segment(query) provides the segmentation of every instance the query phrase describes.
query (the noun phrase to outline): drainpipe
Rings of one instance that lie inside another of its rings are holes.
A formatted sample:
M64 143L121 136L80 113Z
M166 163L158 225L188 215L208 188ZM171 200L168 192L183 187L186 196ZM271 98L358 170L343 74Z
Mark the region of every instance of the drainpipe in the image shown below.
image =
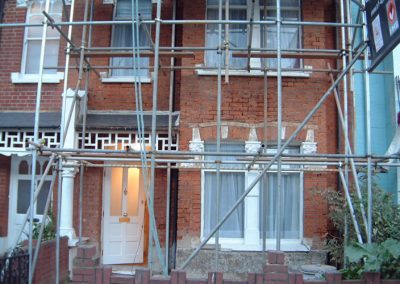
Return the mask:
M165 261L166 271L169 271L169 255L170 233L170 225L171 193L171 163L168 163L167 174L167 191L166 222L166 230L165 253ZM168 121L168 150L171 151L172 137L172 115L174 98L174 94L175 88L174 89L175 79L175 72L173 68L175 65L175 58L171 56L170 64L171 68L170 75L169 98ZM171 41L171 50L173 53L175 45L176 26L174 23L171 28L172 28ZM176 20L176 0L173 0L173 13L172 20Z

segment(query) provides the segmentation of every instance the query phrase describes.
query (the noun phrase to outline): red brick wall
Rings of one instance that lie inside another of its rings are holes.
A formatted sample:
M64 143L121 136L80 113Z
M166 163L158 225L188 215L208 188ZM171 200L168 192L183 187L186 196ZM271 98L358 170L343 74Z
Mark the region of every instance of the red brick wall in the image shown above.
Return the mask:
M8 222L9 194L10 170L11 158L0 155L0 237L6 237L8 232Z
M56 240L51 240L42 243L40 249L35 271L33 283L38 284L51 283L55 283L56 277ZM68 237L64 237L60 239L60 256L59 260L60 270L60 283L65 283L68 279L68 261L69 257L68 242Z
M93 73L90 79L92 83L89 90L89 109L96 110L136 110L135 98L134 87L132 83L114 83L112 84L100 83L100 79ZM170 77L170 73L168 69L164 69L159 73L158 96L158 101L157 108L164 111L168 110L169 85ZM95 26L93 32L93 46L109 47L111 40L111 26ZM112 20L113 9L113 5L103 5L101 0L96 0L97 5L95 15L95 20ZM152 84L142 83L143 110L152 110L152 97L153 89ZM162 46L170 46L171 38L170 25L162 25L160 41ZM171 10L172 0L165 0L162 6L162 19L171 19ZM97 58L92 60L92 65L105 66L109 65L109 58ZM170 66L170 58L162 58L160 62L160 66ZM152 58L149 62L151 66L155 65ZM156 5L153 5L153 15L155 15ZM155 31L153 26L152 32L153 42ZM101 72L105 72L105 69L99 70Z
M100 243L101 239L101 233L102 211L103 206L102 202L103 168L86 168L85 171L83 191L83 228L82 237L89 237L93 241ZM79 235L79 180L80 174L78 173L75 180L74 195L74 227L77 235Z

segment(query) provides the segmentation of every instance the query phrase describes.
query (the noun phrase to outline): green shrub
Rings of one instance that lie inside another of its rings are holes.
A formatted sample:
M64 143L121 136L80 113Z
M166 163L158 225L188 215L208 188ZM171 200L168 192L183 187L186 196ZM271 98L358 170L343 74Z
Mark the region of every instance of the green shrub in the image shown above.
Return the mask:
M355 279L360 278L362 272L371 270L370 262L374 258L369 258L361 257L356 260L348 255L353 255L355 251L361 250L368 251L370 245L379 247L380 254L377 257L381 258L377 261L382 278L391 278L395 273L390 272L393 270L400 271L399 263L397 258L383 253L385 246L391 242L400 242L400 207L394 204L392 196L378 187L376 183L373 183L373 188L372 229L372 240L373 244L366 245L354 244L357 239L350 213L344 194L340 192L332 190L318 192L326 197L329 208L329 217L335 228L335 232L327 235L327 247L332 264L342 269L344 279ZM353 189L350 193L352 199L354 209L364 243L367 240L365 227L361 215L361 204ZM365 179L361 178L360 184L363 198L363 206L367 212L367 192ZM345 260L345 246L346 251L347 263ZM347 247L346 244L353 244Z

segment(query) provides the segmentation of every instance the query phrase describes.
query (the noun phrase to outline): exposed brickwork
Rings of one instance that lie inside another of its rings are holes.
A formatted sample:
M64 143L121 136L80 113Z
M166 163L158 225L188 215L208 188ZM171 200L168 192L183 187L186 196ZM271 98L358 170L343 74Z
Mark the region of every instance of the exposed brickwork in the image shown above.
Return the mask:
M46 283L55 283L56 277L55 273L56 269L56 240L51 240L49 241L43 242L40 248L39 256L37 261L33 283L39 284ZM60 239L60 256L59 260L60 270L60 283L66 283L68 279L68 260L69 256L68 247L68 238L64 237Z
M82 236L88 237L93 241L100 243L101 237L102 207L103 208L102 200L103 180L103 168L85 168L84 176L83 199L84 206L82 207L83 213L83 229ZM75 180L74 195L74 225L77 235L79 232L79 182L80 174L78 173Z
M180 150L188 150L189 142L192 138L192 127L199 127L201 139L205 141L216 141L217 99L217 76L199 76L192 70L182 70L179 80L180 94ZM251 124L257 125L258 140L263 140L264 103L263 98L264 82L262 77L237 77L231 76L229 84L223 83L222 88L222 121L229 122L228 140L244 141L248 140ZM286 139L290 136L329 87L331 83L327 74L315 72L308 78L290 78L284 77L282 82L283 94L283 123L286 128ZM199 171L180 171L179 182L178 236L181 240L186 236L194 240L200 238L200 193L201 183ZM312 189L324 190L329 186L335 186L336 182L333 174L304 174L304 237L320 239L328 228L326 203L312 195ZM337 121L333 97L329 98L300 133L295 140L301 142L305 140L308 128L314 129L315 140L318 144L318 153L335 152L336 146ZM303 32L303 48L321 48L325 49L334 48L334 29L325 27L304 27ZM302 17L304 21L330 21L334 20L332 1L307 1L302 3ZM268 82L268 140L276 141L277 135L277 101L276 97L277 81L275 77L269 77ZM182 31L182 46L203 46L205 37L200 35L205 35L205 25L186 25ZM183 19L204 19L206 1L196 0L194 1L180 1ZM314 68L326 68L327 60L319 60L309 59L304 61L304 65L308 65ZM182 58L182 65L199 64L204 64L204 52L198 51L194 62ZM318 206L311 205L312 201L320 202ZM315 241L312 246L319 247L319 242ZM335 66L335 62L330 62L331 66Z
M188 145L192 137L192 126L204 123L215 123L217 114L217 76L197 76L194 70L187 69L176 72L174 110L180 110L180 150L188 150ZM257 77L231 77L229 84L222 85L222 120L233 124L229 129L228 140L244 141L248 139L250 127L245 124L260 124L264 121L263 78ZM12 84L10 78L11 72L20 72L24 30L20 28L1 29L0 48L0 111L33 111L35 107L37 84ZM283 121L286 128L286 138L292 133L330 85L330 77L324 73L314 72L307 78L284 78L282 83L283 91ZM186 238L199 241L201 228L201 170L180 170L178 183L177 236L180 241ZM319 247L319 240L328 230L328 208L323 198L312 193L314 189L323 190L337 185L336 175L328 173L305 173L304 178L304 237L314 239L313 248ZM90 76L89 97L89 111L131 111L136 109L134 87L132 83L118 83L110 84L102 83L99 77L92 72ZM83 199L83 234L100 245L101 239L103 168L87 168L85 172ZM337 120L333 98L329 98L295 140L299 142L306 140L307 129L314 129L319 153L335 153L337 146ZM331 22L335 20L334 5L333 1L321 0L302 1L302 20L307 21ZM304 48L335 48L335 29L328 27L315 27L307 26L302 29ZM156 170L156 188L154 205L161 244L165 242L166 180L166 170ZM0 158L0 236L7 236L9 168L9 158ZM180 46L205 46L205 24L191 24L184 27L178 25L177 40ZM272 76L268 81L268 140L277 140L277 102L276 98L277 80ZM46 111L60 110L63 82L59 84L43 84L41 110ZM207 1L201 0L186 1L178 0L178 19L204 19ZM170 73L168 69L161 69L159 76L157 110L168 110ZM92 47L110 47L112 26L95 25L93 29ZM15 0L5 1L5 23L25 22L26 8L16 8ZM113 5L104 5L102 0L94 0L96 7L94 17L95 21L112 20ZM143 109L147 111L152 109L153 86L149 84L142 84ZM74 200L74 228L79 229L79 173L75 181ZM199 127L202 140L216 140L216 126L203 126ZM204 63L204 53L196 50L194 59L178 59L177 63L185 66ZM161 46L170 46L171 25L162 25L161 36ZM164 0L162 7L162 19L170 19L172 12L172 0ZM326 60L306 59L303 64L315 68L326 68ZM76 1L75 20L83 20L84 1ZM109 58L92 58L92 65L103 66L109 65ZM65 40L61 39L59 65L65 64ZM81 27L73 27L73 42L79 43L81 38ZM74 88L78 72L72 68L70 72L69 87ZM169 66L170 58L161 58L160 67ZM259 140L264 140L262 127L256 127ZM336 62L330 61L331 67L336 68ZM155 65L152 58L149 65ZM67 27L63 27L63 31L67 32ZM78 61L72 60L72 65ZM154 38L154 27L152 33Z
M8 217L9 201L9 197L8 199L9 193L10 171L11 157L0 156L0 237L6 237L8 230Z

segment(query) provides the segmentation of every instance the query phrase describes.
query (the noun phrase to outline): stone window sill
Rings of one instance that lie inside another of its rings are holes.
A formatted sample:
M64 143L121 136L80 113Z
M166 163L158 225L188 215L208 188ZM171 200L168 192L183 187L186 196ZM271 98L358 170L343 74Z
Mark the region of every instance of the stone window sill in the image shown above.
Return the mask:
M229 76L240 77L262 77L264 76L264 72L260 70L252 70L249 72L245 70L230 70L229 72ZM310 71L304 72L306 71L283 71L282 74L283 77L306 78L310 77L312 73L312 69L310 67ZM217 76L218 74L217 70L210 70L202 69L203 65L197 65L195 71L197 75L202 76ZM267 74L268 77L275 77L277 76L277 72L275 71L268 71ZM224 76L225 74L225 70L223 67L221 74Z
M139 80L136 79L139 77L131 76L121 77L123 76L119 77L102 77L101 80L102 83L132 83L139 82ZM143 83L148 84L152 82L151 78L149 77L141 76L140 79L140 82Z
M19 73L15 72L17 73L11 73L11 80L13 84L23 84L38 83L39 79L39 75L37 74L27 74ZM55 84L60 83L62 79L63 80L64 76L64 72L58 72L55 74L43 74L42 81L42 83L50 83Z

